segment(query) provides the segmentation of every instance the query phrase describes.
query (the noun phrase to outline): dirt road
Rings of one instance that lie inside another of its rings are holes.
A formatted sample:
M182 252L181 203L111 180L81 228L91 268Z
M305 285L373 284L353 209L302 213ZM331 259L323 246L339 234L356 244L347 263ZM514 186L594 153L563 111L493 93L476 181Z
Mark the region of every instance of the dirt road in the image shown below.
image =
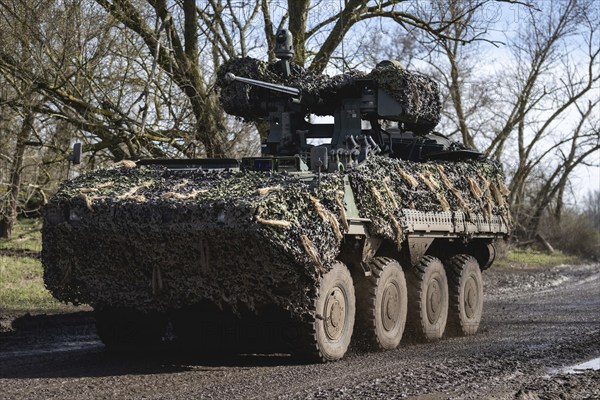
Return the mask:
M600 399L600 371L589 371L577 375L564 373L560 368L600 357L600 264L534 269L493 268L485 273L486 295L484 315L479 333L474 337L450 339L431 344L402 344L398 350L384 353L363 353L354 349L340 362L317 365L296 365L288 356L242 356L225 359L203 359L169 344L155 355L115 356L106 352L96 336L90 312L53 316L20 317L12 322L12 331L0 333L0 399L103 398L187 399L192 398L399 398L443 399L448 398L471 399L542 399L567 398ZM599 358L590 364L600 367Z

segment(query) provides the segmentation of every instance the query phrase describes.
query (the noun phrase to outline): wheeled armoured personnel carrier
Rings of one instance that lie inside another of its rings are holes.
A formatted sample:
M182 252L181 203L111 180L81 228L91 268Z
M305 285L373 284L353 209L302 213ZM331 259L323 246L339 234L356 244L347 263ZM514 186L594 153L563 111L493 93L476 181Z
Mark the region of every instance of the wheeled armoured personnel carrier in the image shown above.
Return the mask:
M221 100L226 112L249 121L268 121L269 128L261 156L240 159L142 160L88 173L65 183L44 209L42 257L47 287L59 300L94 306L99 336L110 349L123 349L160 343L169 323L179 340L210 352L286 352L312 360L327 361L342 359L352 341L378 350L396 349L404 335L427 341L450 335L472 335L478 331L483 309L483 285L481 271L490 267L495 257L494 242L507 236L510 220L500 165L434 131L441 115L437 84L429 77L408 71L396 62L383 62L368 74L354 72L332 77L314 75L291 63L291 35L283 30L277 34L277 63L269 64L248 58L230 60L218 71ZM314 123L315 116L333 115L333 123Z

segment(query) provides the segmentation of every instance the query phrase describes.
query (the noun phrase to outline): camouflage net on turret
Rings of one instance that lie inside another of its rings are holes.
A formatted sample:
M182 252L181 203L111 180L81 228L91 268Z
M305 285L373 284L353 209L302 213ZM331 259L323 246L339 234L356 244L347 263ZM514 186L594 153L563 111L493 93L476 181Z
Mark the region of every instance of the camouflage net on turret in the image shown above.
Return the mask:
M432 129L439 123L441 116L441 105L438 84L429 76L414 72L409 71L396 63L386 62L388 63L381 63L375 68L371 72L368 77L374 80L378 87L382 88L386 92L401 105L406 115L401 120L409 124L426 123Z
M403 114L396 117L400 121L414 124L425 123L432 129L439 123L441 106L438 85L433 79L425 75L406 70L397 63L381 63L369 73L353 71L331 77L312 73L297 65L291 64L291 77L285 78L280 72L279 62L270 64L248 57L231 59L222 65L218 71L217 84L220 88L220 101L226 112L252 122L265 117L269 114L261 107L261 102L281 98L280 94L258 87L238 82L226 82L225 75L230 72L237 76L284 85L300 89L304 96L321 101L308 106L308 112L318 115L332 115L341 98L360 96L362 87L355 82L357 78L371 79L402 106Z
M321 179L303 180L283 173L171 171L164 168L147 166L138 168L117 168L89 173L64 184L45 208L42 257L45 283L54 296L63 301L101 306L109 305L155 311L177 308L208 300L222 307L255 309L265 305L275 305L299 317L310 313L319 276L326 271L337 256L346 228L343 208L344 186L342 173L323 174ZM372 157L348 173L360 215L371 219L370 233L401 244L405 237L405 223L402 212L406 208L424 211L461 211L468 215L500 216L509 219L502 175L498 164L486 161L418 163L381 157Z

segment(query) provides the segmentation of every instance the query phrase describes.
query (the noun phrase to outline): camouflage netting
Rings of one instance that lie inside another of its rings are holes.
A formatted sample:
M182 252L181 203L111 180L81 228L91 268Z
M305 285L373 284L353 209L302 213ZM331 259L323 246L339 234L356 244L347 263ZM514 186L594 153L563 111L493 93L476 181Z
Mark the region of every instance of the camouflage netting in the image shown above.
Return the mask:
M301 316L309 312L319 277L337 256L346 227L343 208L343 177L341 173L323 174L320 184L315 180L303 180L283 173L172 171L159 167L102 169L82 176L64 184L45 209L42 258L47 288L60 300L97 306L109 305L130 306L142 310L162 310L189 305L208 299L219 305L252 309L274 304ZM507 219L506 190L498 164L483 161L418 163L380 157L373 157L348 173L361 216L372 219L370 233L400 243L405 239L402 208L410 208L425 211L462 211L468 214L498 215Z
M269 71L268 64L252 58L246 57L243 58L234 58L222 65L218 72L217 79L217 83L220 88L220 101L225 111L229 114L237 116L249 121L253 121L264 117L268 114L261 109L261 101L268 99L271 94L263 89L237 82L229 83L225 81L225 75L230 72L242 77L280 83L279 76ZM298 70L294 70L295 75Z
M368 76L376 82L377 86L381 88L396 100L402 107L406 115L402 118L402 122L419 123L419 122L426 123L432 129L439 123L441 116L441 105L438 85L431 77L418 73L409 71L396 63L387 62L379 64Z
M275 304L301 315L310 308L310 294L319 276L337 255L343 228L340 218L342 180L336 175L325 177L319 186L282 174L228 172L214 173L171 171L158 167L124 168L100 171L82 176L65 184L47 206L43 231L43 259L46 285L55 296L64 301L97 305L132 305L141 310L160 310L193 304L206 298L219 305L230 304L234 309L242 304L251 309L268 304Z
M405 225L403 209L434 212L459 211L465 214L467 220L471 220L477 215L482 215L488 222L493 215L499 216L509 227L511 223L507 200L508 191L504 184L504 177L499 164L491 161L433 162L421 163L382 157L371 157L354 170L349 172L353 192L362 194L355 198L362 217L370 218L372 222L369 227L370 233L400 243L404 240L404 231Z
M238 82L228 83L224 76L230 72L237 76L290 86L302 90L303 97L314 100L320 99L319 103L308 104L308 111L318 115L332 115L340 99L346 97L358 97L361 93L361 86L355 83L357 78L371 79L402 106L403 114L396 117L402 122L425 123L432 129L439 122L441 106L438 85L433 79L425 75L408 71L396 63L381 63L368 74L358 71L352 71L332 77L314 74L297 65L291 65L292 75L286 79L280 72L280 66L278 62L270 64L248 57L231 59L222 65L218 72L217 85L221 88L220 95L221 103L227 113L252 121L267 117L267 113L261 106L261 102L281 97L281 95L265 89Z

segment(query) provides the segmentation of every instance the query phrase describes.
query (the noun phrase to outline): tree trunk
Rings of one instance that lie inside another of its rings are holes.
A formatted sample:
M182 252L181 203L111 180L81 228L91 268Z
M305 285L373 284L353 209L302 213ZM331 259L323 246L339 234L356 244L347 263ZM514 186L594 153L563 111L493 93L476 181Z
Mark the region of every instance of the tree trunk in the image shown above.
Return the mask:
M289 28L293 36L293 40L294 56L293 60L300 65L304 66L306 59L306 27L308 12L310 4L310 0L288 0Z
M536 233L535 238L541 245L547 253L551 254L555 251L552 245L543 237L539 234L537 234Z
M18 198L20 193L23 161L26 144L32 130L34 115L32 111L27 111L20 130L18 133L16 147L10 174L10 183L8 196L4 211L0 217L0 238L7 239L11 237L13 228L17 217Z
M223 113L217 100L214 96L208 95L206 97L196 96L191 98L192 107L196 120L196 139L200 141L204 147L206 157L213 158L219 158L227 156L225 146L227 141L224 133L226 129Z

